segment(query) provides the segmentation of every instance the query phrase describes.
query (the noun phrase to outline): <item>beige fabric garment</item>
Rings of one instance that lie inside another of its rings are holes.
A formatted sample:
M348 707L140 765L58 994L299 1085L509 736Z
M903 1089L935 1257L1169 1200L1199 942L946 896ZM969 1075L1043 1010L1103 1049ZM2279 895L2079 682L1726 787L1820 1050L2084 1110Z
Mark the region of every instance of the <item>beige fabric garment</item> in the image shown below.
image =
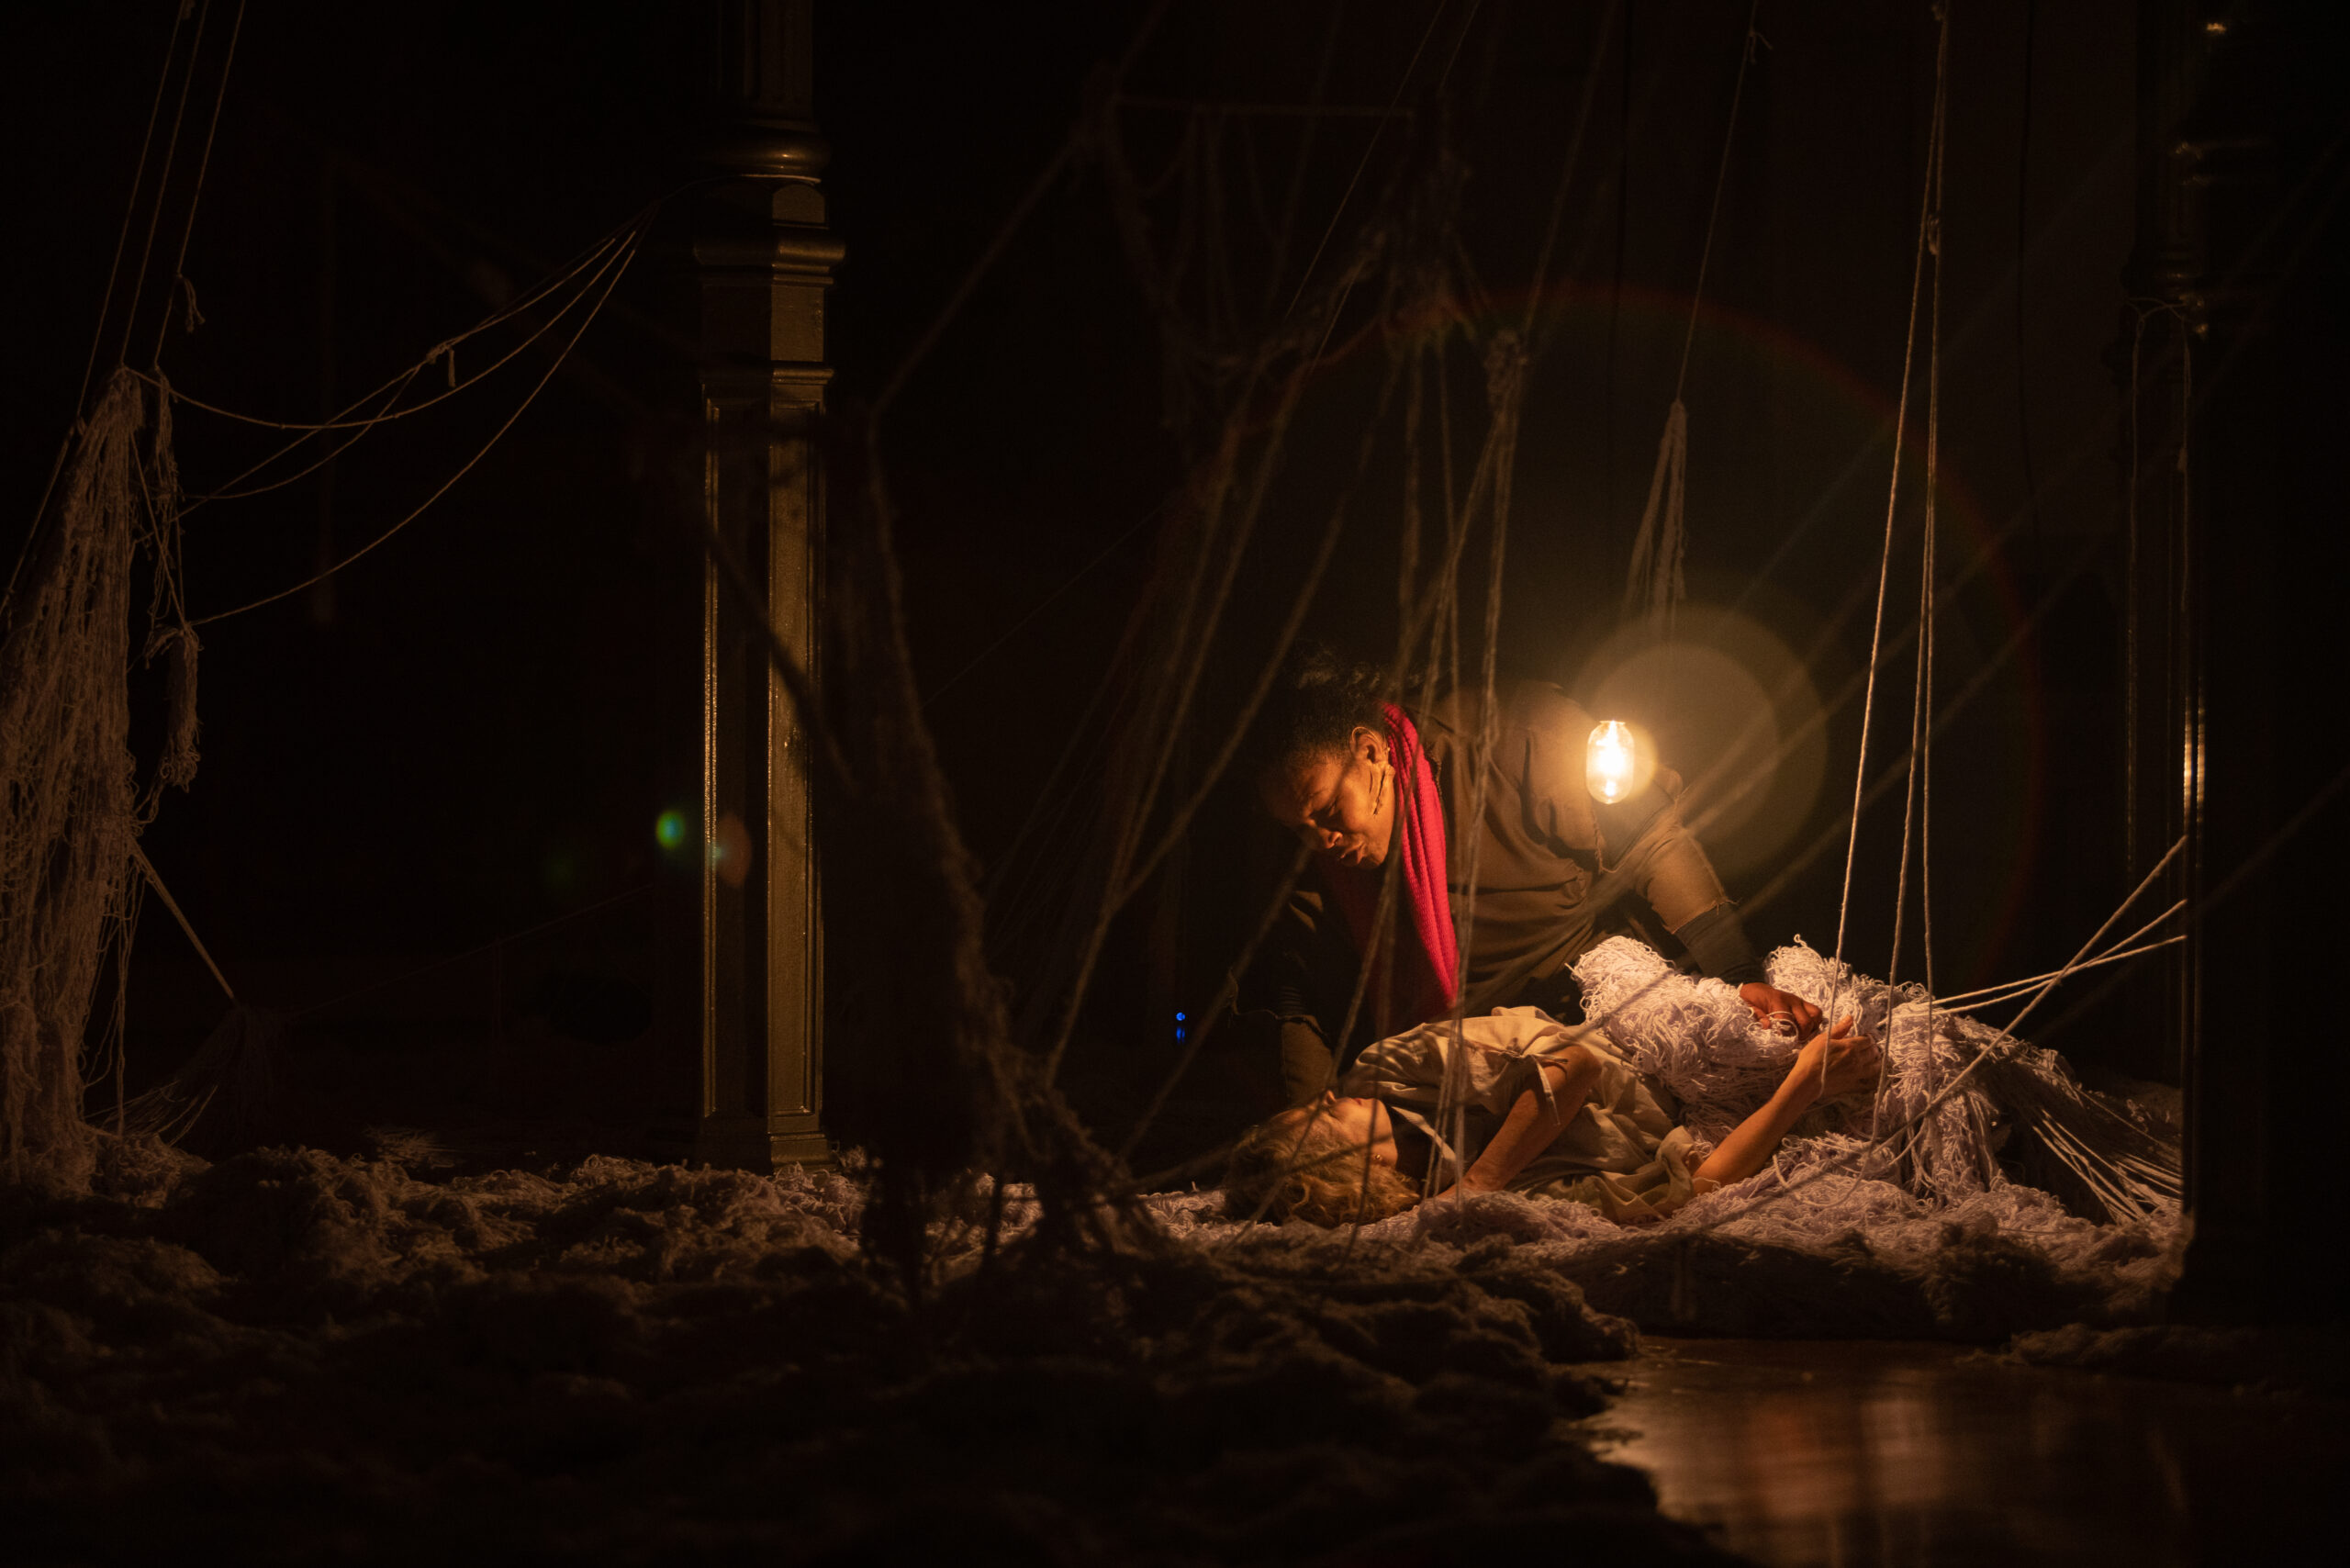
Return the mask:
M1471 1006L1540 1001L1566 965L1611 934L1637 934L1651 942L1729 902L1701 844L1680 818L1681 778L1661 767L1650 790L1622 805L1603 808L1592 799L1583 774L1594 716L1550 683L1527 680L1506 689L1494 721L1482 818L1474 817L1477 740L1488 728L1482 691L1456 691L1426 709L1409 709L1444 805L1449 889L1456 925L1469 933L1460 972ZM1375 902L1380 874L1325 861L1295 890L1250 978L1240 1006L1270 1012L1280 1021L1281 1070L1291 1104L1307 1103L1325 1090L1347 1042L1335 1041L1360 975L1355 939L1320 884L1357 877ZM1357 1015L1355 1038L1375 1037L1403 1021L1383 1015L1386 998L1374 987Z
M1662 1217L1715 1183L1695 1182L1692 1135L1676 1125L1677 1107L1669 1093L1613 1055L1599 1034L1579 1035L1533 1007L1516 1007L1462 1020L1457 1072L1465 1123L1462 1159L1472 1163L1522 1092L1549 1093L1539 1062L1580 1043L1598 1060L1602 1072L1583 1106L1558 1135L1509 1184L1513 1191L1583 1203L1624 1224ZM1449 1063L1455 1050L1452 1025L1437 1022L1368 1046L1337 1087L1342 1096L1372 1096L1424 1123L1449 1142L1452 1131L1437 1120Z

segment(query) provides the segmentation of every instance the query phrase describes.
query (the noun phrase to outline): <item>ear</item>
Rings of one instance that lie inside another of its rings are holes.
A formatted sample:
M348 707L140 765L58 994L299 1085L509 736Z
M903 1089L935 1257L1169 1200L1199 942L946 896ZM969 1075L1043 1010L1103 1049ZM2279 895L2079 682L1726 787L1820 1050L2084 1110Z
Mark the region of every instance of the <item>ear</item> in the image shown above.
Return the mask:
M1357 756L1372 763L1384 764L1389 760L1389 744L1384 734L1365 726L1357 726L1352 733L1352 753Z

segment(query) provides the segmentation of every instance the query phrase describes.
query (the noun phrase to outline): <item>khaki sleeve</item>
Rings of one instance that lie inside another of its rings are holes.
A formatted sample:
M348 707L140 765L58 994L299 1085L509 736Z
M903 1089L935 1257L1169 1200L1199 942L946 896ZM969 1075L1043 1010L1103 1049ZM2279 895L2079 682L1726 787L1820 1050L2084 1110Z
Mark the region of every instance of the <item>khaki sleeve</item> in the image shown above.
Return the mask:
M1529 779L1552 835L1575 848L1595 848L1605 859L1611 835L1628 831L1632 843L1617 864L1606 867L1649 904L1671 932L1730 900L1696 835L1680 818L1680 796L1686 788L1673 769L1660 766L1647 794L1614 810L1613 827L1603 827L1583 775L1583 747L1589 747L1595 720L1578 701L1553 688L1528 703L1524 721L1534 739ZM1645 826L1633 815L1644 806L1651 810Z
M1632 801L1603 810L1592 800L1584 777L1585 750L1595 721L1589 711L1554 687L1534 687L1521 697L1520 720L1528 735L1523 788L1539 827L1569 850L1598 853L1604 870L1649 903L1670 930L1730 901L1699 841L1682 821L1679 801L1686 788L1677 772L1660 766L1648 790ZM1631 842L1618 858L1611 851L1628 838Z
M1701 844L1682 820L1678 801L1683 788L1679 775L1660 767L1652 788L1663 795L1666 802L1649 823L1614 872L1646 901L1669 930L1678 930L1689 921L1730 901Z
M1522 729L1523 756L1502 756L1498 760L1505 768L1516 767L1530 824L1567 853L1588 854L1600 848L1601 837L1584 773L1588 739L1595 722L1584 709L1553 687L1532 685L1519 695L1517 718Z

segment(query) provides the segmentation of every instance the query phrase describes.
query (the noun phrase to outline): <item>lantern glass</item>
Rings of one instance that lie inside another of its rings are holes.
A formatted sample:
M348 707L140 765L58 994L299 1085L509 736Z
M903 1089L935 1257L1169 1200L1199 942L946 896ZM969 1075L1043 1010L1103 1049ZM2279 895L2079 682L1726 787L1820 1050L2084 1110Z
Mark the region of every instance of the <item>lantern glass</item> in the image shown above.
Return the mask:
M1598 724L1591 731L1587 745L1585 773L1586 784L1593 797L1603 804L1617 804L1644 792L1654 774L1654 753L1646 734L1636 727L1619 720L1606 720Z

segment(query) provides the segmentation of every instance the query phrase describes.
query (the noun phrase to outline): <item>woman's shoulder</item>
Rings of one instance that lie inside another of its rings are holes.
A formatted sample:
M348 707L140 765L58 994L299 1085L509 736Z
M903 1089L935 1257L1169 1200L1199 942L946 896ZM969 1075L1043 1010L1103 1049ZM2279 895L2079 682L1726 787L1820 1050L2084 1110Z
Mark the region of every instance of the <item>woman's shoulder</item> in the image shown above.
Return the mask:
M1575 746L1579 757L1595 722L1590 712L1561 688L1550 681L1522 681L1506 695L1503 723L1519 727L1547 740Z
M1432 752L1440 741L1457 741L1476 734L1490 720L1504 731L1519 730L1547 738L1583 744L1595 722L1589 712L1559 685L1547 680L1523 679L1500 684L1489 707L1482 684L1460 687L1413 715Z

